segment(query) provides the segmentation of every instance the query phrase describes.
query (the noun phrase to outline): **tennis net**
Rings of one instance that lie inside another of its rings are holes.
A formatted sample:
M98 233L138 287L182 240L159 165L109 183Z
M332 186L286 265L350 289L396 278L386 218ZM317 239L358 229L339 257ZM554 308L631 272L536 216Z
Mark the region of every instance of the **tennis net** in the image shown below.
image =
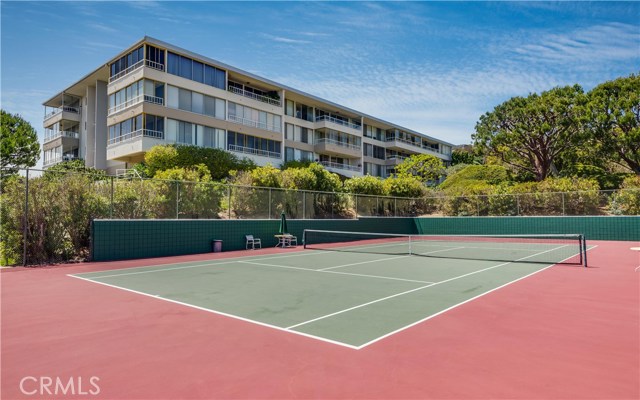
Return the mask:
M586 242L583 234L502 235L416 235L316 230L306 229L303 234L304 249L396 255L410 255L427 257L512 262L547 263L551 264L562 263L587 265L586 254Z

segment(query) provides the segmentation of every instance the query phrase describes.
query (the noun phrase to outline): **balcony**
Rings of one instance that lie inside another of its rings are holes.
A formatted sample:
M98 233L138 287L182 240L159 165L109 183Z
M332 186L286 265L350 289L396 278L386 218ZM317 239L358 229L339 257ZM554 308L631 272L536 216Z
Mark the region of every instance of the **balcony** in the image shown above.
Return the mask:
M164 133L160 131L157 131L145 129L141 129L113 138L109 139L108 144L110 146L114 145L134 139L140 137L146 137L163 140L164 138Z
M328 171L336 173L344 176L351 177L359 175L362 173L362 166L353 166L348 164L344 164L326 161L321 161L320 164L324 166Z
M239 153L259 156L271 158L281 159L281 153L264 150L229 144L227 150Z
M361 136L362 130L361 125L335 118L328 115L323 115L315 118L315 128L318 129L326 128L341 131L345 131L344 127L345 128L351 129L350 133L354 133Z
M164 99L162 98L143 94L135 97L123 103L117 105L113 107L109 108L108 113L109 116L123 110L127 108L138 104L144 102L155 104L163 106L164 104Z
M386 165L395 166L401 164L407 158L406 156L392 155L393 156L388 156L386 159Z
M66 154L60 156L54 157L43 161L43 166L45 167L49 167L56 164L60 163L64 161L72 161L80 158L72 154Z
M136 70L146 65L147 66L155 69L160 71L164 71L164 65L153 61L147 60L142 60L125 69L121 71L115 75L109 78L109 83L112 83L122 78Z
M341 156L345 156L351 158L357 158L361 157L361 145L356 145L343 141L327 138L322 138L317 140L313 150L317 153Z
M394 149L405 150L416 153L421 152L420 150L423 149L421 141L413 141L397 137L387 137L385 140L388 149Z
M45 132L44 139L43 143L48 143L55 140L59 138L79 139L79 133L75 132L63 131L57 131L49 129L45 129Z
M67 106L59 106L61 107L53 108L50 112L46 112L43 120L45 126L50 126L59 121L64 120L72 121L76 122L80 122L80 117L81 107ZM45 107L45 111L48 111L49 107Z
M283 105L280 99L276 99L266 96L258 94L236 87L232 86L228 86L228 91L235 94L248 98L275 106L280 107Z
M236 123L256 128L271 131L280 133L282 128L278 125L270 125L266 123L252 120L241 117L234 115L228 114L228 120Z

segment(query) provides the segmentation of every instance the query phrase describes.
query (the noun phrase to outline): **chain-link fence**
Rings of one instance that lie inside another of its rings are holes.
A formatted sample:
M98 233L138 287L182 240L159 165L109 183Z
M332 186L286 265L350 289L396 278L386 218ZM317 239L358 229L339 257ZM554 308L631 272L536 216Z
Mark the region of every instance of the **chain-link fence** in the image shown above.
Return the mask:
M98 174L34 170L29 169L14 177L2 179L0 210L1 214L0 263L6 265L85 259L88 255L91 220L99 219L278 219L283 211L290 219L352 219L362 217L478 216L640 215L640 189L597 191L513 193L471 196L447 196L438 191L429 191L426 196L419 198L407 198L230 185L216 182L188 182L109 176Z

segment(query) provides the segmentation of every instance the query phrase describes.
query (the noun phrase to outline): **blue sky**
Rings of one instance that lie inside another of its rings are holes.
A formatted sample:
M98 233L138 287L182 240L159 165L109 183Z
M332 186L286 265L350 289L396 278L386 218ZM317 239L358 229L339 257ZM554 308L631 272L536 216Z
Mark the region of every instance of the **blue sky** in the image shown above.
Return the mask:
M626 2L287 2L22 2L1 1L1 97L3 110L23 115L42 134L43 102L144 36L148 35L335 102L456 144L469 143L478 117L512 96L544 91L555 86L579 83L587 90L604 81L638 72L640 68L640 3Z

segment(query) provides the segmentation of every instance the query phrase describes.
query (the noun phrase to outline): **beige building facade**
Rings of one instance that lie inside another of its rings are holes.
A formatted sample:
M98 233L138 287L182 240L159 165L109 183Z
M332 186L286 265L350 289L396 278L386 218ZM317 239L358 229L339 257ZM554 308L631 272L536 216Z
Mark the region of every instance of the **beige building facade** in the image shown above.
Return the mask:
M45 102L43 157L45 168L68 159L83 159L87 166L106 170L112 175L143 160L146 151L158 144L183 144L223 149L254 161L259 165L271 164L277 166L289 160L306 160L317 161L330 171L349 177L368 174L383 177L388 176L401 161L413 154L431 154L449 164L453 144L402 127L252 74L149 37L145 37L110 61Z

